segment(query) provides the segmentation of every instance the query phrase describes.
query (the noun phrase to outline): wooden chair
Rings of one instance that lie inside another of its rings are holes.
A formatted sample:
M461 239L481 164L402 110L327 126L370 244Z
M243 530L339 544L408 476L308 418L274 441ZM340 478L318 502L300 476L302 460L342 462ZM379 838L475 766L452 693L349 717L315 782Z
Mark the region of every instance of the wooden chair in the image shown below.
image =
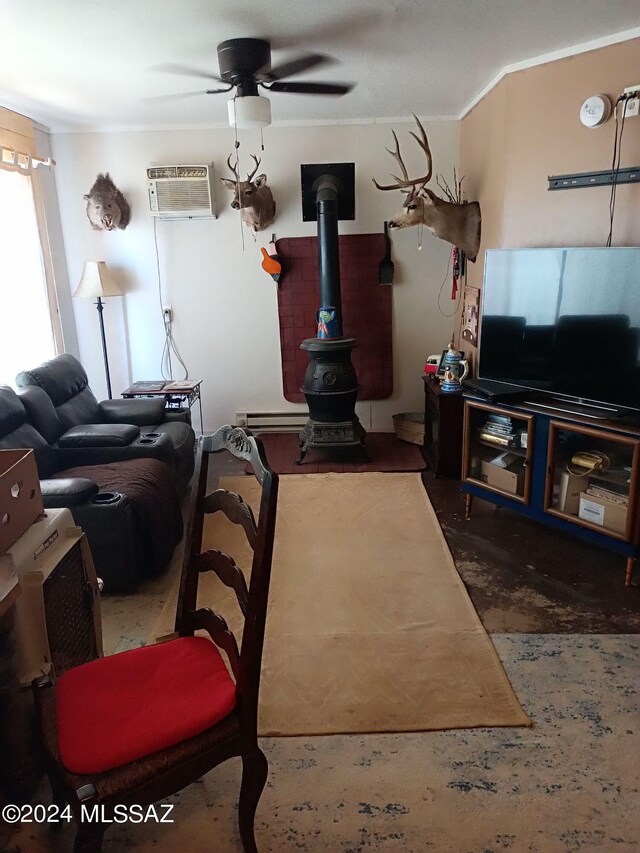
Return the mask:
M244 851L255 851L254 816L267 777L268 763L257 742L257 711L261 663L277 507L278 477L268 466L261 442L243 429L226 426L200 441L196 460L197 484L192 491L176 623L178 638L95 660L66 672L55 681L47 676L33 683L49 776L56 804L69 803L78 824L74 851L99 851L115 805L149 805L185 787L228 758L241 756L243 769L239 800L239 828ZM206 496L209 455L224 449L250 465L262 489L257 524L251 508L236 494L219 489ZM250 584L232 558L216 550L201 553L204 515L220 511L242 528L253 551ZM241 649L223 619L207 608L196 609L198 576L211 570L234 592L245 620ZM79 816L97 805L103 822L83 822ZM220 649L228 656L231 674L223 660ZM193 634L203 628L210 637Z

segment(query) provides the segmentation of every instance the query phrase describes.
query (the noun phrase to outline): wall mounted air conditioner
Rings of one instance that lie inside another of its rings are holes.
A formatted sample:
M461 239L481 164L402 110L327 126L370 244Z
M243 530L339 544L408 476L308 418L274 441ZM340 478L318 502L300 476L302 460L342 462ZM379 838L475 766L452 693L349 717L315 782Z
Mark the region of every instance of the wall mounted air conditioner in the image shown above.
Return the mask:
M215 197L213 189L213 164L195 165L186 165L165 165L151 166L146 170L150 211L153 216L164 218L216 218Z

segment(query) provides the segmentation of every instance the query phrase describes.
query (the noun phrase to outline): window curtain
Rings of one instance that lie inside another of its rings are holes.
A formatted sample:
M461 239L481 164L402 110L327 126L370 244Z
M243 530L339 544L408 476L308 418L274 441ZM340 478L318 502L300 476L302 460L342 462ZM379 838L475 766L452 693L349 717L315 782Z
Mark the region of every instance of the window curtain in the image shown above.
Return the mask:
M0 170L17 172L25 174L30 173L32 168L42 165L52 165L50 158L38 157L33 132L33 122L28 118L5 108L0 107Z

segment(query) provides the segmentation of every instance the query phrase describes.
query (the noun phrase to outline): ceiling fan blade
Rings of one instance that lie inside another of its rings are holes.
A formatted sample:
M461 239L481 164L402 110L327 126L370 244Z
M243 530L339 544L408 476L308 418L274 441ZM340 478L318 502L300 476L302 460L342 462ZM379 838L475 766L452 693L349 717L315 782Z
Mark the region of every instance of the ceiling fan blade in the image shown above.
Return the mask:
M163 63L152 68L151 70L169 73L184 76L197 77L222 83L226 83L221 78L214 74L192 67L169 63Z
M261 84L267 89L271 91L305 94L330 95L344 95L354 88L354 84L322 83L312 83L276 81L270 84Z
M257 80L266 81L274 81L282 79L322 65L330 64L333 60L328 56L321 54L307 54L297 59L282 63L263 72L261 68L255 75Z
M178 93L171 95L152 96L143 98L140 100L147 103L164 103L189 98L194 96L206 94L204 90L182 93Z

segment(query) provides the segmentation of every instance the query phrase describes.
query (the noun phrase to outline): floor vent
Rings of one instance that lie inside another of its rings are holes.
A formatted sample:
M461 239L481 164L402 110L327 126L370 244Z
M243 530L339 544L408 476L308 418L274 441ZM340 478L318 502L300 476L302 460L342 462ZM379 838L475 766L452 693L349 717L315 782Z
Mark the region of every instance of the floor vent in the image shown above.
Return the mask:
M236 412L235 417L235 424L246 428L254 432L296 432L301 430L306 424L309 416L307 412Z

